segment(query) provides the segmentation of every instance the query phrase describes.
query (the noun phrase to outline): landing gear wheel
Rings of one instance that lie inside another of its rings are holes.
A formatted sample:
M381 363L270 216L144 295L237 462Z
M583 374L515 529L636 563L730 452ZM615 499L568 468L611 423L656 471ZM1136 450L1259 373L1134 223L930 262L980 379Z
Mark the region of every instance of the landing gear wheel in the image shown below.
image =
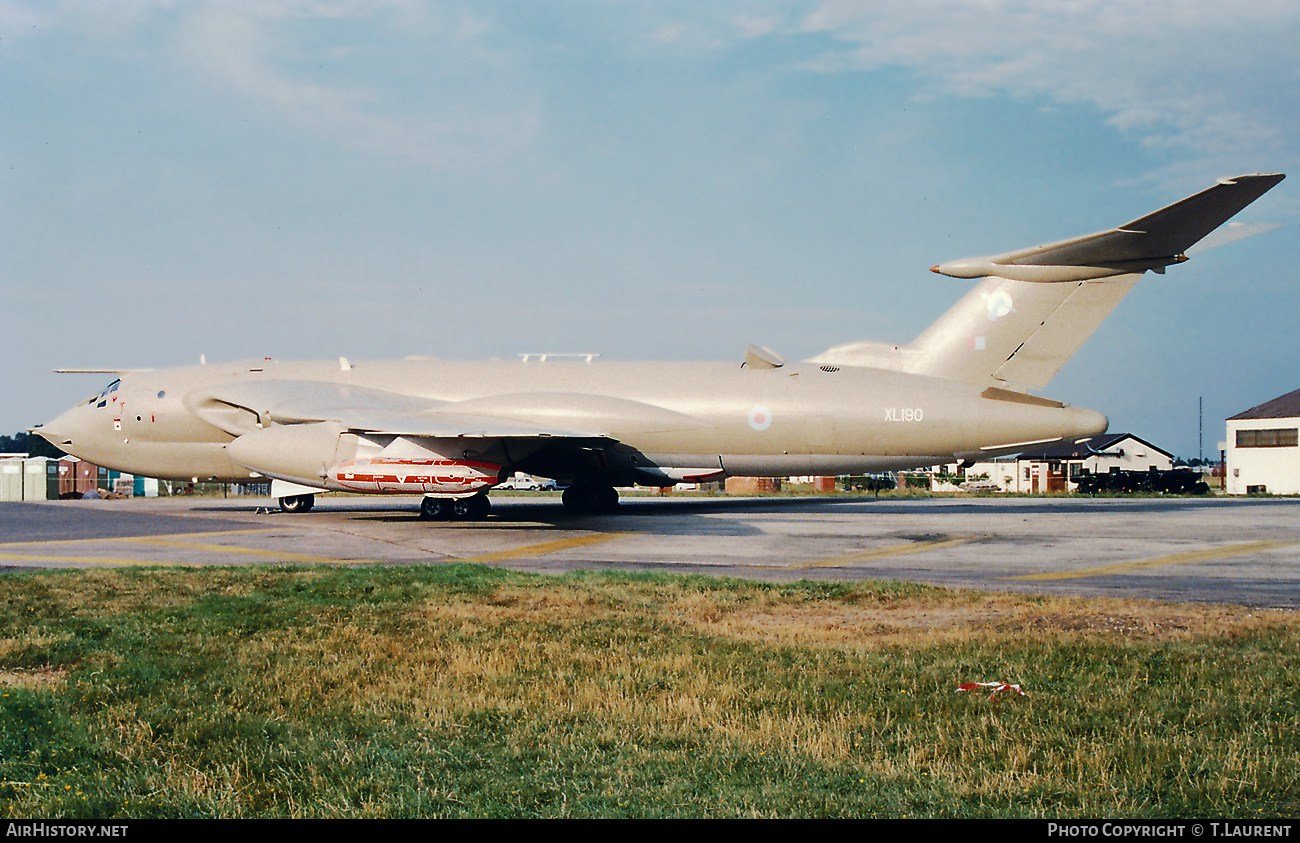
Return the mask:
M307 495L285 496L278 499L279 508L284 512L289 513L304 513L310 511L314 504L314 495L308 494Z
M487 496L483 494L477 494L469 497L457 499L452 502L452 517L458 520L483 520L489 514L491 505Z
M611 512L619 508L618 492L612 486L578 485L566 489L562 496L562 501L566 509L574 513L588 513Z
M453 514L453 501L445 498L425 497L421 502L420 517L424 519L437 520L449 520Z

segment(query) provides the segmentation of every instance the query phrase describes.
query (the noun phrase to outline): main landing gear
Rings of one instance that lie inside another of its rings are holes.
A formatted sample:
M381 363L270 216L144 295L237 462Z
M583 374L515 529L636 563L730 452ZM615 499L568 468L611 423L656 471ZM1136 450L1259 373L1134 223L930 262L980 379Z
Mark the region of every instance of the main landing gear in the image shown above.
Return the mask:
M302 495L286 496L278 498L279 507L283 512L290 513L304 513L310 511L314 504L315 495L309 494Z
M491 507L490 501L486 494L479 493L465 498L454 498L424 497L421 502L420 518L433 520L483 520L489 514Z
M562 496L563 505L569 512L577 514L614 512L619 506L618 492L611 486L579 484L572 486L565 490Z

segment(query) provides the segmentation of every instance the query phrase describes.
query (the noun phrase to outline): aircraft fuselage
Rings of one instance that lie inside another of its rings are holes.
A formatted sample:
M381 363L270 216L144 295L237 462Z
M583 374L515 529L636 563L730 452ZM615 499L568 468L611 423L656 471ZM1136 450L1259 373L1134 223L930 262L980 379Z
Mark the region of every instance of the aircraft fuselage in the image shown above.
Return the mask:
M719 363L650 363L403 360L343 367L336 363L259 361L185 367L124 375L113 393L87 401L45 426L41 432L72 454L117 470L168 479L244 481L259 474L329 488L321 472L343 456L355 456L355 445L333 440L352 435L346 420L268 418L258 414L258 390L321 389L341 403L353 392L398 394L437 411L467 417L553 422L557 428L588 434L575 445L569 438L542 434L513 441L488 427L481 435L421 436L418 425L383 433L361 434L362 451L387 448L397 438L421 440L445 456L499 459L504 467L547 476L603 475L614 485L665 480L687 479L684 474L766 476L857 473L898 469L1018 451L1026 445L1103 433L1108 423L1102 414L1003 390L894 371L797 363L766 369ZM571 460L574 447L593 455L588 464ZM260 448L231 444L242 437Z

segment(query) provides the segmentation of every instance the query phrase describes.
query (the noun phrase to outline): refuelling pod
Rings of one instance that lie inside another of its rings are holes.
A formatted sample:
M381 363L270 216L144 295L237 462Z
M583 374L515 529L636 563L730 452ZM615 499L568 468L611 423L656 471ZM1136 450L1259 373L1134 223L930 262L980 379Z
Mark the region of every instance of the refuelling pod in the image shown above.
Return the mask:
M388 457L369 457L346 461L328 470L326 479L330 486L356 492L406 494L426 494L446 496L462 496L474 493L499 483L504 467L493 463L469 460L394 458Z
M337 421L306 424L277 425L243 434L226 446L230 458L237 463L271 478L336 491L401 494L428 494L455 497L470 495L497 484L505 472L501 465L481 460L452 458L432 449L433 441L396 437L384 447L368 438L349 432Z

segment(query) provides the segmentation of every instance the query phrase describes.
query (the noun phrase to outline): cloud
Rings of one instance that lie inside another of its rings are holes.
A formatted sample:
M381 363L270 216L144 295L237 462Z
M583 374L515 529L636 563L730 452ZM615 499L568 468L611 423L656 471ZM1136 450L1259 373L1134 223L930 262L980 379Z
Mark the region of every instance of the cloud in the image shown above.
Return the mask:
M666 44L673 44L681 42L687 36L687 29L685 25L678 23L668 24L659 27L650 34L651 40Z
M1089 104L1099 109L1116 129L1134 136L1147 147L1228 166L1228 172L1253 155L1264 165L1281 157L1294 158L1293 139L1300 128L1296 99L1300 84L1300 46L1293 34L1300 29L1300 6L1287 2L1220 2L1156 0L1140 3L1087 0L1048 4L1024 0L920 0L905 5L867 0L828 0L799 24L802 33L826 36L839 45L818 55L808 66L823 72L869 71L891 66L907 68L934 94L973 97L999 95L1045 97L1062 104Z
M439 100L430 113L384 109L384 91L361 84L314 82L307 73L295 74L289 67L304 56L296 54L284 32L311 20L346 24L395 10L371 3L325 2L209 4L193 8L181 21L177 52L183 60L221 88L257 104L282 119L352 147L403 157L437 168L455 169L492 160L524 146L537 130L538 118L527 106L493 110L450 97ZM310 57L313 63L351 58L358 50L335 46ZM473 27L462 27L450 37L460 37Z
M0 43L10 47L17 39L29 36L45 24L49 17L48 10L33 7L15 0L0 0Z
M743 15L736 18L734 22L739 29L742 37L749 38L762 37L775 29L777 25L776 21L769 17L756 17Z

